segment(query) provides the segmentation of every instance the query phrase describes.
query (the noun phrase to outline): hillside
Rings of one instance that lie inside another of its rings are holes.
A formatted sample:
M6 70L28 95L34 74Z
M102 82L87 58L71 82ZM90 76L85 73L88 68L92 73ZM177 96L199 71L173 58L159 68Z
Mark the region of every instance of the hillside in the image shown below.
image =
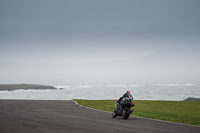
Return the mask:
M6 90L11 91L21 89L27 90L28 89L40 90L45 89L57 89L57 88L50 86L41 85L27 84L0 84L0 91L5 91Z

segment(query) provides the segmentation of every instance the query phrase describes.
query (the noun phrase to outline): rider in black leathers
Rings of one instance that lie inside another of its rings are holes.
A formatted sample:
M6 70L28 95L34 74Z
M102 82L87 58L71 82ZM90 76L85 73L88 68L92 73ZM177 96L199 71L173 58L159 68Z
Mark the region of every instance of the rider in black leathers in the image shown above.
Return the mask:
M129 97L133 99L132 94L131 96L130 91L127 91L122 97L121 96L117 102L118 104L119 102L119 111L121 114L122 110L123 101L120 100L124 99L122 98Z

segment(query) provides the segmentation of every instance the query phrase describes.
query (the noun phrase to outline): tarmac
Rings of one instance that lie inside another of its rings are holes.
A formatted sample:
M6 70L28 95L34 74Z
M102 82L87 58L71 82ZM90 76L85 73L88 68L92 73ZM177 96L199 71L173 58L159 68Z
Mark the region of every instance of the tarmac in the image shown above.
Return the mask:
M200 126L193 126L162 121L147 119L136 117L130 117L126 120L119 117L115 118L111 118L111 113L91 109L81 106L77 106L73 101L69 100L15 100L0 100L0 133L120 133L124 132L129 133L200 133Z

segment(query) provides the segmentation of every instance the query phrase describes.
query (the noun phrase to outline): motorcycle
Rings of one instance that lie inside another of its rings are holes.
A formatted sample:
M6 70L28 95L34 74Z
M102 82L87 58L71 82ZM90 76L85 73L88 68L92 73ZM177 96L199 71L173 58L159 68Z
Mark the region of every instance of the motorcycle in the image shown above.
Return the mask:
M127 119L134 110L131 110L131 107L135 106L135 103L131 102L133 101L133 98L131 97L126 97L122 99L121 103L122 107L122 111L120 113L120 107L118 102L115 106L116 108L112 114L112 117L115 118L117 116L124 118L122 119Z

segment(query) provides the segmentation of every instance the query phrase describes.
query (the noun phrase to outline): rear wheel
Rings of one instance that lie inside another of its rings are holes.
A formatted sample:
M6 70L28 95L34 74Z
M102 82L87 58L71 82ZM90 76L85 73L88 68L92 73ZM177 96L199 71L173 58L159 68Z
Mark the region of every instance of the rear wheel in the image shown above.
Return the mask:
M130 113L130 108L126 107L123 111L122 117L123 119L127 119L129 117Z
M115 109L113 113L112 112L112 116L114 119L117 115L117 111Z

